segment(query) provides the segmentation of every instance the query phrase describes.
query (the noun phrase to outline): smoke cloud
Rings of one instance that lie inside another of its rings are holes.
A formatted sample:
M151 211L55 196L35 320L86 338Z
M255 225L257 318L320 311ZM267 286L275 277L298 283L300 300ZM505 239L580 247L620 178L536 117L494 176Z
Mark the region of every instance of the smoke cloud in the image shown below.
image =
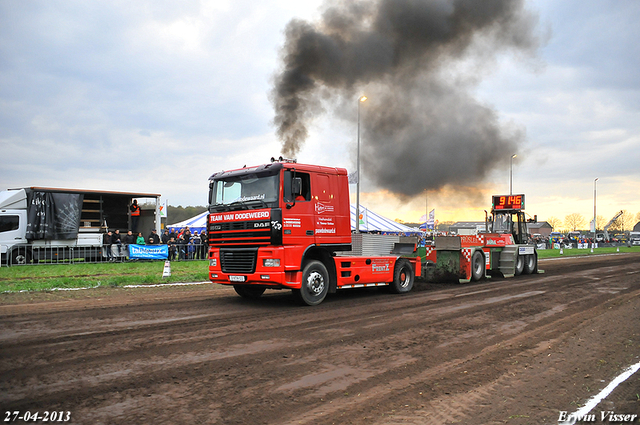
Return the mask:
M506 165L524 139L524 131L501 125L496 111L473 98L473 90L481 80L483 73L496 62L498 54L508 51L520 55L532 55L539 45L534 32L537 17L526 11L522 0L372 0L334 2L326 5L320 21L314 24L298 20L291 21L286 28L286 41L282 51L282 70L276 77L271 97L275 110L275 121L284 156L295 156L304 144L311 121L326 109L354 119L358 98L365 93L369 99L362 107L362 145L361 158L363 171L378 186L408 198L427 189L440 189L447 185L478 186L492 169Z

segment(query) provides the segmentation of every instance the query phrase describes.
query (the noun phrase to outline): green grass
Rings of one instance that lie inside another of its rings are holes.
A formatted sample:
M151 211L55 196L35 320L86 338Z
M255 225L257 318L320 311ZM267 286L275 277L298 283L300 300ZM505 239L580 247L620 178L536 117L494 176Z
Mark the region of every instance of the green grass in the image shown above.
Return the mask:
M195 261L171 262L171 277L163 278L164 261L119 263L93 264L36 265L7 267L0 268L0 293L20 291L44 291L59 288L106 287L114 287L137 284L152 284L186 282L199 282L208 280L208 261Z
M640 247L631 247L621 246L618 253L618 248L614 247L598 248L594 248L593 253L591 253L591 249L563 249L563 254L561 255L559 249L538 250L538 256L540 259L549 258L556 258L569 257L598 255L624 253L640 253Z

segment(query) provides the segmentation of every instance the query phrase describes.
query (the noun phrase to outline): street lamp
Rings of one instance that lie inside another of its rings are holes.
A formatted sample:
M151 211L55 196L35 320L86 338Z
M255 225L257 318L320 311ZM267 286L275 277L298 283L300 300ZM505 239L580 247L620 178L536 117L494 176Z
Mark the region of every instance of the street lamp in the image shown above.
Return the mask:
M593 224L594 240L595 238L597 228L596 223L596 193L597 195L596 188L597 187L596 183L599 179L600 178L596 178L594 181L594 207Z
M513 166L513 157L514 159L517 155L518 154L514 154L511 156L510 163L510 195L512 195L512 184Z
M357 184L356 205L356 233L360 233L359 225L360 217L359 219L360 213L360 157L360 104L367 100L367 96L363 96L358 99L357 131L357 179L356 186Z

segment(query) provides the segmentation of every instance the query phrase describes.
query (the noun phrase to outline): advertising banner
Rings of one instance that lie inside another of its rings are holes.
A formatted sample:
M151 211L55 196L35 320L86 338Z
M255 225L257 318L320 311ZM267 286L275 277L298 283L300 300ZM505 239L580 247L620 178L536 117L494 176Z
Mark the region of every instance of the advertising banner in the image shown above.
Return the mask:
M139 245L133 244L129 246L129 257L132 259L168 259L168 245Z
M33 191L29 190L27 193L27 221L26 238L30 240L52 239L67 240L73 239L77 237L83 201L83 195L79 194Z

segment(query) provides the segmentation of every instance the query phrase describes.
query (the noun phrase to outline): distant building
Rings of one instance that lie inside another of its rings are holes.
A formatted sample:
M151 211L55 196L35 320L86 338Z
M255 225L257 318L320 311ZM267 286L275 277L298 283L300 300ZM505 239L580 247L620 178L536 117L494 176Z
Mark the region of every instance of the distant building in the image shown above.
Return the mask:
M449 226L449 232L457 234L475 234L479 232L483 232L485 229L485 221L479 222L457 222Z
M457 234L474 234L478 232L485 232L485 221L480 222L474 221L476 222L456 222L449 227L449 232ZM531 235L535 234L539 234L543 237L548 237L553 229L551 225L548 222L545 221L541 222L530 222L526 224Z
M546 221L541 221L543 222L527 223L527 225L530 234L539 234L543 237L549 237L551 232L553 231L553 227Z

